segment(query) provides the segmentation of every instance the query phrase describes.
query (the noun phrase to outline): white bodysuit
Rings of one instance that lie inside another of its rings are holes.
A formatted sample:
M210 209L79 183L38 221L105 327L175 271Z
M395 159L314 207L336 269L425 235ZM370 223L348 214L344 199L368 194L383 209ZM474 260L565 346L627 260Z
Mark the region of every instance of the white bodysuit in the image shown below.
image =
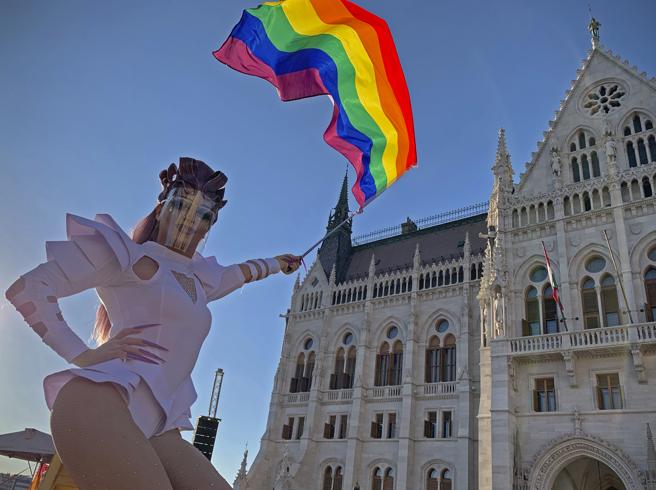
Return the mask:
M44 389L47 405L51 409L60 389L76 375L98 382L113 382L125 399L134 420L148 438L171 429L193 430L190 407L197 397L191 377L201 346L210 329L211 315L206 303L222 297L243 285L246 280L238 265L223 267L212 257L204 257L197 253L191 259L152 241L137 245L107 214L96 215L95 221L67 214L67 241L46 243L48 261L22 276L22 283L6 292L8 298L45 342L69 362L89 347L67 325L59 310L57 299L94 287L107 310L111 323L110 338L125 328L149 324L160 325L146 328L131 336L146 339L165 347L168 351L142 346L167 361L157 365L129 358L126 362L115 359L82 368L73 368L51 374L44 379ZM139 279L131 267L145 255L158 263L157 273L148 280Z

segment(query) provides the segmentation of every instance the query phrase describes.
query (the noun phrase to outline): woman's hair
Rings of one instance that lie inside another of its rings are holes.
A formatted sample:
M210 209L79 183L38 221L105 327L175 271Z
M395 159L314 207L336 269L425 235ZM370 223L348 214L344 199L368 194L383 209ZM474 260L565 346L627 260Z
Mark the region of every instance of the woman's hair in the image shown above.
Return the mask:
M177 166L173 163L166 169L160 172L159 176L163 189L158 198L158 203L152 211L135 225L132 234L132 240L139 244L149 241L155 241L159 232L159 228L157 216L170 190L181 185L191 186L193 189L200 190L211 199L215 201L215 211L220 209L228 202L223 199L227 178L222 172L212 170L205 162L186 157L181 157ZM101 303L98 307L92 336L98 346L108 341L111 323L105 306Z

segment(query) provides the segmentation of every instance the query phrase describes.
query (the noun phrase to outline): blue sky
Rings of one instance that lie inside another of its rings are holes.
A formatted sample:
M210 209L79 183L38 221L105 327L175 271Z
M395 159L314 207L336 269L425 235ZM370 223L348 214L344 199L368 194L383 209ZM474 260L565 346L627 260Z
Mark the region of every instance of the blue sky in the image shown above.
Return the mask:
M0 290L45 259L44 241L63 239L66 211L88 217L107 211L127 230L152 209L159 191L158 172L182 155L200 158L229 176L226 197L228 201L204 251L224 264L287 252L300 253L323 234L329 211L336 201L347 161L324 143L321 136L331 117L331 102L325 97L282 104L268 83L233 72L212 57L245 8L256 5L242 0L180 2L151 0L102 2L4 0L0 5L0 163L3 180L0 214ZM488 199L498 127L505 127L516 177L528 160L590 46L587 1L532 2L524 0L476 1L361 0L360 4L386 19L395 37L412 98L417 135L419 167L411 171L355 220L356 234ZM240 290L212 305L214 323L192 374L199 396L193 408L194 418L207 412L215 368L226 370L219 411L222 419L213 462L230 482L234 478L246 441L254 458L265 426L272 383L279 356L285 322L278 316L288 308L294 278L280 275ZM0 306L0 434L33 427L49 432L49 414L42 395L42 377L67 367L22 321L2 295ZM601 26L602 43L654 77L656 73L654 20L656 7L651 0L594 0L592 6ZM65 317L81 338L89 338L97 302L94 291L62 300ZM20 471L26 465L0 456L0 471Z

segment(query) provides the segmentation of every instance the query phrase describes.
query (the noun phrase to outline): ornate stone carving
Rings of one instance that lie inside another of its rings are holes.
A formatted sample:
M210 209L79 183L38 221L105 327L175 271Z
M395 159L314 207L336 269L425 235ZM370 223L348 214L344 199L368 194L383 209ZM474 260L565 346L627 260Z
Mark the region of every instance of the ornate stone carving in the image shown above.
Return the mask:
M639 469L629 456L620 449L604 440L581 431L579 434L571 433L552 440L541 448L531 464L532 470L528 486L532 490L551 490L556 477L563 468L576 459L582 457L590 457L605 464L618 475L627 490L638 490L643 488Z

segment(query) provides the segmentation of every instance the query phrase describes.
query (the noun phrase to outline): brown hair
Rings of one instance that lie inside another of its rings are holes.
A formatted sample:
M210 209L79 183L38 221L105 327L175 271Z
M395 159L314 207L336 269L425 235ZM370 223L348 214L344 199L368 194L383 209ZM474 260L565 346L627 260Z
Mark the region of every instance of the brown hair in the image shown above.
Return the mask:
M186 185L201 191L216 203L216 212L228 202L223 200L227 178L222 172L212 170L205 162L182 156L179 161L179 167L172 162L168 168L160 172L159 176L163 189L158 198L158 203L152 211L135 225L132 234L132 240L138 244L156 240L159 231L157 216L168 194L172 188L182 185ZM109 338L109 332L111 328L111 323L105 306L101 303L97 310L92 336L98 345L105 343Z

